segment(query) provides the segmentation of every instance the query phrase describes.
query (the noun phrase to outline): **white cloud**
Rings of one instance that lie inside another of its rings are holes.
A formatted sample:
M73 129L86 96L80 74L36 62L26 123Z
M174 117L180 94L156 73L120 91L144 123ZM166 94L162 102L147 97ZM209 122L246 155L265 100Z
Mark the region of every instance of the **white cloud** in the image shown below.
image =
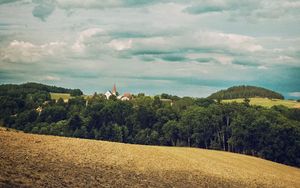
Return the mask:
M293 58L289 56L284 55L280 55L278 58L278 60L283 60L281 61L289 60L293 60Z
M300 97L300 92L291 92L290 91L289 96L294 97Z
M52 76L48 75L49 76L45 76L44 79L44 80L51 81L60 81L61 79L61 78L56 76Z
M257 67L259 70L265 70L269 69L265 66L262 65Z
M300 1L286 1L282 2L284 7L289 8L300 8Z
M53 56L58 54L56 53L62 53L63 49L66 45L66 43L62 42L54 42L46 43L41 45L37 45L29 42L14 40L7 47L3 49L1 54L0 55L1 59L5 61L12 62L24 62L26 63L35 62L46 56Z
M178 51L188 49L210 49L220 51L224 51L228 50L234 53L243 53L247 52L248 53L262 51L263 47L259 44L257 42L254 38L248 36L233 34L228 34L220 32L212 32L205 31L201 32L193 33L188 33L178 36L153 37L149 38L138 38L132 39L131 49L135 51L159 51L163 52Z
M95 35L100 33L104 33L104 30L100 28L91 28L87 29L79 33L79 35L75 42L72 46L72 49L77 52L83 52L85 50L86 46L85 42L90 38Z
M114 40L116 39L112 40L109 44L108 42L108 46L118 51L121 51L126 50L132 48L132 41L131 39L127 40Z
M216 58L220 63L224 65L229 64L231 64L233 59L232 57L224 56L218 56L220 57L216 57Z
M242 35L235 34L231 34L216 32L210 32L212 33L208 33L207 36L203 35L209 44L210 39L211 40L217 45L222 45L222 43L226 45L228 47L235 50L242 50L252 52L260 51L263 50L263 47L257 43L253 37Z
M121 6L123 4L121 0L84 0L85 1L79 0L56 0L57 3L59 7L66 9L75 8L108 8Z
M252 57L250 64L256 64L258 69L266 70L270 66L277 64L282 64L298 60L288 54L292 53L286 49L278 51L273 49L269 50L264 48L259 39L250 36L212 31L201 31L194 33L189 32L174 36L165 36L138 38L113 38L110 33L101 28L93 27L78 32L77 36L68 42L51 42L40 45L28 42L15 40L0 52L0 56L2 60L13 62L34 62L38 61L44 57L58 57L59 55L72 58L78 56L90 59L100 56L107 56L111 58L120 58L120 56L132 58L136 57L141 58L145 55L152 60L168 61L168 57L161 55L167 53L179 58L179 61L197 61L197 58L204 58L207 63L215 64L217 61L223 65L231 65L233 60L240 56L248 57ZM196 57L189 57L189 54L196 54ZM112 50L118 51L121 53L114 54Z

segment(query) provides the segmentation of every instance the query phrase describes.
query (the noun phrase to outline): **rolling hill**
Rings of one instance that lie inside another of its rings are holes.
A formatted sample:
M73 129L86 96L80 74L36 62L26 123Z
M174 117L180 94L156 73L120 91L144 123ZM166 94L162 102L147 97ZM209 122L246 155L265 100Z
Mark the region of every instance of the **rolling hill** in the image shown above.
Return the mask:
M300 187L300 169L253 157L225 152L192 148L168 147L134 145L101 141L79 139L27 134L5 129L0 127L0 187L117 187Z
M79 96L83 94L81 90L79 89L69 89L61 87L47 85L39 83L29 82L28 83L20 84L21 85L13 84L6 84L0 85L0 96L7 96L16 95L17 92L20 96L23 96L27 94L35 94L40 92L49 93L59 93L70 94L73 96Z
M281 94L271 90L265 88L253 86L233 86L235 87L231 87L225 90L221 90L215 93L211 94L208 98L213 99L228 99L247 98L251 98L258 97L274 99L284 99L283 95L281 95Z

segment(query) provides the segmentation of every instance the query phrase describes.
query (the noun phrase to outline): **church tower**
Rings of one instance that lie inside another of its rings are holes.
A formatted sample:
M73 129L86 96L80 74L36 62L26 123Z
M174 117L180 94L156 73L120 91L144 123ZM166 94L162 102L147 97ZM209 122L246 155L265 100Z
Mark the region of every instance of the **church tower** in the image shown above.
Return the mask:
M116 84L115 83L112 90L112 94L116 96L117 94Z

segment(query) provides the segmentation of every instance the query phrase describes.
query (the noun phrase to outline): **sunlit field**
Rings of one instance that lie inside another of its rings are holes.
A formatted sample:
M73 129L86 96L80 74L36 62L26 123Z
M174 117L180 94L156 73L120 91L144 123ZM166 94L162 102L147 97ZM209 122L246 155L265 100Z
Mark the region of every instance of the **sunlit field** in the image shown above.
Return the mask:
M0 140L1 144L0 151L1 155L0 160L0 186L8 187L12 186L55 187L300 187L300 169L249 156L225 152L193 148L171 147L147 146L90 140L28 134L0 128Z
M53 100L57 100L61 98L66 102L68 102L68 101L71 97L69 93L50 93L51 99Z
M257 105L267 107L269 108L276 105L281 105L285 106L289 108L300 108L300 102L299 102L292 100L283 100L277 99L259 98L250 98L250 104L253 105ZM226 100L222 100L222 102L226 103L235 102L239 102L239 103L244 101L244 99L240 99L242 98L238 99L234 99Z

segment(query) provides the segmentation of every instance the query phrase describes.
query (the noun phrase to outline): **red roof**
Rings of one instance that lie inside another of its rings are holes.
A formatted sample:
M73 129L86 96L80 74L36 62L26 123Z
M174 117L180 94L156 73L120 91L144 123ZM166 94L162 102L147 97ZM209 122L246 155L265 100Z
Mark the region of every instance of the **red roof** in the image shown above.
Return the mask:
M128 93L124 93L124 95L122 96L130 98L132 97L132 94Z

